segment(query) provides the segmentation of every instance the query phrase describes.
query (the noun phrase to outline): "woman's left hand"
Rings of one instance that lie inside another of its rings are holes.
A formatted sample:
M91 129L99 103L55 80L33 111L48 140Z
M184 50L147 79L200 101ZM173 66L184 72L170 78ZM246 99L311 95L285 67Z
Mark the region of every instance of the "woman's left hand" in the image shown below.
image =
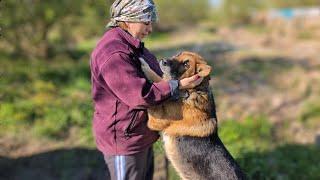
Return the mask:
M196 75L186 78L180 80L179 83L179 89L189 89L193 88L197 86L202 82L203 78L196 74Z

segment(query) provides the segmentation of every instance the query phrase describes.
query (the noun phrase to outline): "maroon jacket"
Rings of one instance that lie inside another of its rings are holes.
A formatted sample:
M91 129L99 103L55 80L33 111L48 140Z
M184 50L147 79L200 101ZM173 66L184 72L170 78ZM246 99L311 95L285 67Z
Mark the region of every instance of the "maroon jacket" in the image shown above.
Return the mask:
M155 56L150 53L147 49L143 47L143 43L133 37L128 33L120 28L116 27L107 31L92 52L90 65L91 69L92 93L94 103L93 128L97 148L106 155L127 155L139 152L149 147L157 140L159 136L157 132L152 131L147 128L147 113L146 108L160 103L170 97L170 87L168 82L150 83L147 81L140 67L140 62L137 57L143 57L154 71L161 75L161 71Z

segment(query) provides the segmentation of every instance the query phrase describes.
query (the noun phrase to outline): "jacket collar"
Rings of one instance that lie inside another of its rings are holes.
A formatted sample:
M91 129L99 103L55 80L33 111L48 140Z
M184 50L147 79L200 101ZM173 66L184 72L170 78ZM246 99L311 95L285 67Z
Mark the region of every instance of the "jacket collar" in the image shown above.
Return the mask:
M129 44L137 49L143 49L144 47L144 43L139 40L140 39L135 38L128 32L119 27L115 27L115 29L125 41L127 41Z

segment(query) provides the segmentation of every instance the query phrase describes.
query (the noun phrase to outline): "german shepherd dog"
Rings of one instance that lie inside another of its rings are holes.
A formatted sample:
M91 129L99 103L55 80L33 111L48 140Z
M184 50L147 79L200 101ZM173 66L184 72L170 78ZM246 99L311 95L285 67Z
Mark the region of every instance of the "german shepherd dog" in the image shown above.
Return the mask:
M155 82L174 79L179 80L197 74L204 78L200 85L194 88L180 91L180 98L176 101L167 101L161 104L148 109L148 127L153 130L161 131L165 150L168 158L182 179L187 180L197 180L220 179L232 180L237 179L245 179L245 175L225 147L218 136L217 129L217 122L214 99L209 87L210 73L212 68L207 63L200 55L190 52L183 52L169 59L164 59L160 61L160 67L164 74L163 77L159 77L156 73L152 71L146 62L140 57L142 69L148 80Z

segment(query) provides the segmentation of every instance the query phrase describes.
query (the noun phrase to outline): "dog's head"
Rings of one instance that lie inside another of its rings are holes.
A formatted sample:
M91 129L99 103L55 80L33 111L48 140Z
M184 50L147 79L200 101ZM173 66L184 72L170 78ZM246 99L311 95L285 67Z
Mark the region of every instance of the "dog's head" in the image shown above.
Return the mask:
M213 133L216 128L216 121L211 120L211 111L215 104L210 102L209 95L210 90L209 85L210 73L212 69L200 55L190 52L183 52L169 59L164 59L160 61L160 66L163 73L163 79L168 80L174 79L178 80L189 77L197 74L204 77L200 85L191 89L179 90L179 101L169 101L165 102L159 106L150 107L148 110L149 116L148 127L151 129L164 131L165 134L172 136L206 137Z
M160 67L164 74L163 77L167 80L174 79L179 80L188 77L190 77L196 74L200 75L202 77L207 77L209 76L212 69L211 66L207 65L207 62L199 55L195 53L185 51L177 55L172 57L173 58L164 59L160 60Z

